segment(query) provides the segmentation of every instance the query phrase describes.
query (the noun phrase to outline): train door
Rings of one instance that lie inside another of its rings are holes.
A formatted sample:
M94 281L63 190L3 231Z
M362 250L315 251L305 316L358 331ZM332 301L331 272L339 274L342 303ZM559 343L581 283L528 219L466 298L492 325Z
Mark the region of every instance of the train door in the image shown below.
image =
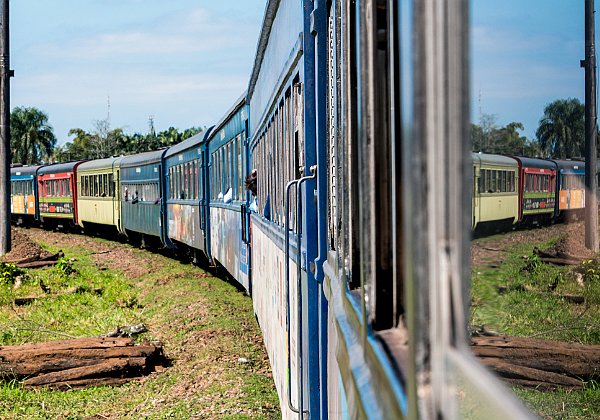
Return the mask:
M476 227L480 219L481 204L481 200L480 191L478 187L480 182L481 170L480 165L474 164L473 167L472 190L472 201L471 205L472 211L472 230Z
M113 202L113 217L115 218L113 222L117 228L118 232L122 232L121 217L120 180L120 169L116 168L118 169L113 169L114 177L112 182L113 184L113 194L112 198Z

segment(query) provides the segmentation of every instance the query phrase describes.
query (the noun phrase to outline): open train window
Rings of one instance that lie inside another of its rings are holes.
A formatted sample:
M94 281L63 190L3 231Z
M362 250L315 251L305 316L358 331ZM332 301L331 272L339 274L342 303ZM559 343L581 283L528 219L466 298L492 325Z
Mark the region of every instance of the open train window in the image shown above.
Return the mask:
M375 330L385 330L400 325L403 312L402 210L403 206L401 186L402 178L400 116L400 80L399 59L396 48L398 42L397 19L398 13L393 9L394 3L373 0L357 2L355 10L349 9L350 26L356 29L358 41L349 45L351 50L349 56L358 71L354 76L350 70L348 83L356 79L356 89L355 96L350 93L352 113L357 115L354 127L349 127L351 133L350 140L351 167L356 168L357 179L350 181L357 184L358 189L351 197L350 208L358 208L358 225L356 229L361 265L360 282L364 290L368 320Z

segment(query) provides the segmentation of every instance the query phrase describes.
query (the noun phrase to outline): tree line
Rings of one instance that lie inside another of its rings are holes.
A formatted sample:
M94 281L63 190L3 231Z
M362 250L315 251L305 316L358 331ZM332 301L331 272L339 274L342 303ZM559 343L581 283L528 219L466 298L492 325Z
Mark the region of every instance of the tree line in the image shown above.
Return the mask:
M11 113L10 119L11 129L11 150L13 163L32 164L103 158L113 156L126 155L155 150L176 144L202 131L202 127L194 127L181 131L173 127L161 132L156 133L151 120L148 133L126 134L122 128L111 129L108 119L96 121L94 130L90 131L75 127L69 131L72 140L59 147L47 114L36 107L17 107ZM478 152L536 157L549 157L562 159L583 157L585 144L584 135L584 106L577 98L555 100L547 105L538 126L535 139L530 139L520 133L525 128L521 122L512 122L503 127L498 125L495 115L483 114L478 124L472 123L471 128L472 151Z
M521 122L512 122L503 127L498 126L495 115L486 114L482 115L478 124L471 124L471 138L473 146L473 151L488 153L562 159L581 158L585 155L585 106L576 98L556 100L546 105L543 115L539 122L535 139L530 139L518 132L525 129Z
M97 159L123 155L127 155L160 149L171 146L203 131L202 127L193 127L180 131L173 127L157 133L151 121L148 133L143 134L139 133L129 134L125 133L123 128L111 128L108 119L95 121L95 128L91 132L80 128L69 129L69 136L73 136L72 140L61 146L57 146L57 139L50 124L48 115L43 111L34 107L16 107L11 113L10 117L11 147L12 162L22 164L56 163L77 160Z

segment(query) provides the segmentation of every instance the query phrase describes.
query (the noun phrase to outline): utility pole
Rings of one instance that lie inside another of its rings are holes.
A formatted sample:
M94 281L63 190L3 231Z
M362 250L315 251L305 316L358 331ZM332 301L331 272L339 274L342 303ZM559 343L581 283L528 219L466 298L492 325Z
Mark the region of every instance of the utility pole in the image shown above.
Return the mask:
M597 191L597 180L596 176L597 164L597 148L596 139L597 135L596 114L596 81L595 34L594 0L585 0L585 59L581 62L585 69L585 146L586 160L585 181L587 193L585 203L585 244L587 248L595 252L598 252L598 222Z
M10 152L10 80L12 73L10 70L9 49L9 0L1 0L0 33L0 145L0 256L9 252L11 248L10 203L11 188L10 179L10 163L11 159Z

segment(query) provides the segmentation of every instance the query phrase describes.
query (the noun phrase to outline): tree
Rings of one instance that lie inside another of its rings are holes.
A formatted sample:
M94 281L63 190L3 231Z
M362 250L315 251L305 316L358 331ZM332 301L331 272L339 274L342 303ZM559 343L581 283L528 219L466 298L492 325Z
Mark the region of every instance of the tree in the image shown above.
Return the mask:
M547 105L544 110L544 115L540 121L539 126L536 132L537 139L545 156L556 158L571 158L584 156L585 146L584 134L585 132L585 106L576 98L555 100Z
M539 156L540 152L538 145L525 136L521 135L519 131L525 130L523 124L519 122L512 122L503 127L497 126L495 115L484 114L481 119L479 125L475 124L471 124L471 136L473 147L472 151L479 151L487 153L503 154L508 155Z
M74 160L95 159L113 156L128 155L147 151L156 150L176 144L202 131L202 128L194 127L187 129L180 133L176 128L171 127L163 132L155 133L152 128L148 134L136 133L132 135L125 134L122 128L110 129L106 120L96 121L96 128L94 132L88 132L80 128L74 128L69 131L69 136L74 136L73 140L58 148L53 155L53 161L60 162Z
M48 122L48 116L45 112L33 107L16 107L11 113L10 119L11 143L11 147L12 161L16 163L29 164L37 164L47 159L51 156L57 141L52 127Z

